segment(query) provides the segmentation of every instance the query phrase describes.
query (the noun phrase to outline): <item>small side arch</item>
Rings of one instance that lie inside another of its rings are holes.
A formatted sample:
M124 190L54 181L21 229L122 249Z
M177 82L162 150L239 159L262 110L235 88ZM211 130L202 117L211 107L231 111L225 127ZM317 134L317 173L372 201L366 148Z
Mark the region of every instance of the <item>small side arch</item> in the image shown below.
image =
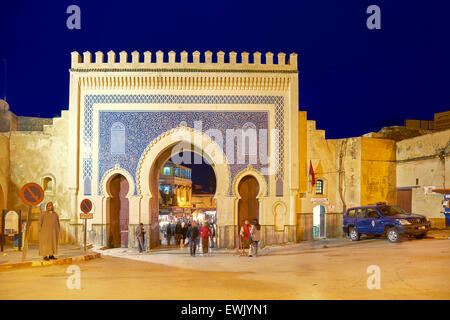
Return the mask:
M264 197L267 193L267 185L266 180L263 175L259 171L255 169L250 165L249 166L238 173L234 179L233 186L233 191L234 195L237 199L241 199L241 197L238 190L240 181L246 176L249 175L253 176L258 181L259 187L259 191L257 197L259 200Z
M127 180L129 184L129 188L128 192L126 196L127 198L131 198L134 194L135 189L135 185L134 180L130 173L122 168L118 167L114 167L116 168L111 169L105 173L101 181L101 192L103 197L107 198L112 197L112 196L109 183L113 177L119 174L125 177Z
M56 179L54 175L50 173L46 173L48 174L44 174L41 178L41 185L43 189L45 194L51 195L55 195L56 191Z
M274 220L275 230L278 231L284 231L287 208L284 202L278 201L273 204L272 211L274 216Z

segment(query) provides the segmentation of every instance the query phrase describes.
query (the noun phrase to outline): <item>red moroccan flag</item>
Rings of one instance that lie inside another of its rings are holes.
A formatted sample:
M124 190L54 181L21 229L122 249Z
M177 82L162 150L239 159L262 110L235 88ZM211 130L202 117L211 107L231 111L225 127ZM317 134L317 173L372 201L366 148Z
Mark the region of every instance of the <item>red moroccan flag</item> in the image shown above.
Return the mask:
M316 182L315 179L315 175L311 160L310 161L310 168L309 173L311 176L311 182L312 186L314 186Z

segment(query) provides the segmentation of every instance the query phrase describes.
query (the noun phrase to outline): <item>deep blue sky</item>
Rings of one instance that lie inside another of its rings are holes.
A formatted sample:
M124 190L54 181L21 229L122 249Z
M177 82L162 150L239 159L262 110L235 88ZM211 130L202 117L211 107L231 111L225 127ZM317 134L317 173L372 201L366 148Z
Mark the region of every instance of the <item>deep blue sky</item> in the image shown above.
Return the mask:
M433 119L433 113L450 110L450 1L413 1L409 0L369 1L305 0L264 2L260 1L142 1L130 0L117 2L111 1L12 1L0 0L0 59L7 58L7 100L16 115L50 117L59 115L61 110L68 108L70 51L130 51L171 51L247 51L299 53L299 109L308 111L308 118L317 120L317 127L327 131L327 138L339 138L360 135L387 125L402 124L404 118ZM381 7L382 30L367 30L366 25L366 7L374 3ZM66 7L75 3L81 7L81 30L66 29ZM0 91L3 98L4 84L4 67L0 60Z

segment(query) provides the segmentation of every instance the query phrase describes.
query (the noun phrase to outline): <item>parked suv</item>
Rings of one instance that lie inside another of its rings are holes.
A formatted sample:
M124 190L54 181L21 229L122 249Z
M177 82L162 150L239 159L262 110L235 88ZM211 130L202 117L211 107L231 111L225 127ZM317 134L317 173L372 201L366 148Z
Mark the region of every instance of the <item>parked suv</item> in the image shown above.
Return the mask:
M431 227L431 223L425 216L408 213L401 208L395 205L388 205L384 203L376 203L378 204L361 207L350 208L345 212L343 220L343 231L351 240L358 241L361 234L380 236L385 236L391 242L398 242L401 235L413 236L418 239L424 238Z

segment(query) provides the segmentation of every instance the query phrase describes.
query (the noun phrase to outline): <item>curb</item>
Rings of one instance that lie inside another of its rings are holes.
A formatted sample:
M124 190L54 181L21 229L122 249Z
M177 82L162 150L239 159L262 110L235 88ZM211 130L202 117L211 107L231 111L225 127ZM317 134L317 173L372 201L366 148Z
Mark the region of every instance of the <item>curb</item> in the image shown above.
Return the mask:
M441 236L437 236L437 237L432 236L430 237L429 238L437 240L450 240L450 237Z
M100 253L92 253L90 254L82 255L69 258L60 259L45 261L35 261L6 264L0 265L0 271L4 270L8 270L21 268L32 267L40 267L53 265L57 265L72 264L76 262L81 262L90 260L98 258L102 258Z

